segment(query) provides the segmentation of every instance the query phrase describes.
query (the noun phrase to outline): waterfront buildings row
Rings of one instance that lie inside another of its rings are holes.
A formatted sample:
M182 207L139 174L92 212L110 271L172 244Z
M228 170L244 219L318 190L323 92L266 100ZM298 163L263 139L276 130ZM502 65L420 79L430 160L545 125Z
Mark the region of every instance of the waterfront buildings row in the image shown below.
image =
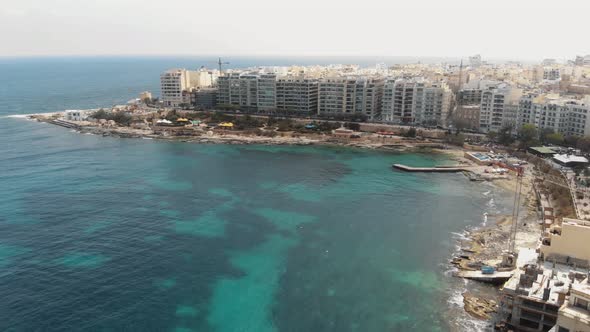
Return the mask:
M539 65L525 66L516 62L494 65L482 60L481 56L471 56L467 66L415 64L390 66L379 64L373 68L363 68L353 65L262 67L228 71L218 77L219 72L202 69L195 71L176 69L161 74L162 105L169 107L189 106L199 109L238 109L244 112L271 113L275 111L306 116L361 115L370 121L416 125L458 126L482 132L499 131L507 127L513 127L513 135L523 124L533 124L539 129L552 129L566 136L590 134L590 124L587 116L590 99L583 97L590 94L590 67L586 63L588 57L578 57L564 65L548 58Z
M405 79L387 79L377 76L340 76L320 78L314 78L302 76L287 76L279 77L274 74L231 73L218 79L218 104L235 105L245 110L262 112L274 110L286 111L298 114L319 115L364 115L368 119L379 121L420 124L432 123L441 125L445 124L450 111L453 94L444 82L433 83L421 78Z

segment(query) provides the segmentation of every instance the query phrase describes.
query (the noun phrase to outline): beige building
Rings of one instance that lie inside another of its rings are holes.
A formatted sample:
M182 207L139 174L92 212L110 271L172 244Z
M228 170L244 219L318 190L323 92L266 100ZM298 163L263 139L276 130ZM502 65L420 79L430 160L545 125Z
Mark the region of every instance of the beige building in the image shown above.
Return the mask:
M575 219L564 218L561 226L554 226L547 231L543 237L540 249L541 254L546 261L554 261L561 263L571 264L575 263L579 266L587 266L590 259L590 221Z
M278 110L304 114L316 114L318 106L318 80L313 78L307 78L302 75L300 76L286 76L278 79L276 85L276 104Z
M480 130L484 132L488 132L492 131L497 132L504 127L511 126L515 129L517 122L517 114L519 101L522 94L522 90L514 87L506 83L500 83L495 87L491 87L487 90L483 91L480 106Z
M161 74L160 77L161 95L164 105L170 107L178 107L186 101L183 97L183 92L193 88L210 87L212 84L213 77L211 73L205 70L191 71L184 69L171 69Z
M183 98L182 93L186 90L191 86L188 71L185 69L173 69L165 72L161 74L160 79L161 93L162 101L165 106L172 107L176 107L183 103Z
M555 327L552 331L559 332L590 332L590 279L587 277L585 281L578 283L571 284L570 294L569 299L559 308L557 323Z
M382 119L387 122L413 124L446 125L453 93L446 83L432 83L427 80L420 78L413 79L392 79L385 82L382 101Z

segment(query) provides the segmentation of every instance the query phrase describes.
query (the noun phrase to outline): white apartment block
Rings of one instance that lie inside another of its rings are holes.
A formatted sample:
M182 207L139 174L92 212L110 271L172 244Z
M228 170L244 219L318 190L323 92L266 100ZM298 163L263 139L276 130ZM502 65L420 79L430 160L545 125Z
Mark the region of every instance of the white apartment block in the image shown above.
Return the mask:
M366 116L370 119L380 119L382 103L382 95L384 83L384 79L380 78L364 77L336 77L320 79L318 86L318 114L361 114Z
M218 93L218 104L231 105L236 105L246 111L268 111L276 109L276 96L277 78L275 74L240 73L236 72L234 73L229 73L224 76L219 77L217 80L219 90Z
M354 110L354 94L356 79L354 78L340 77L334 77L330 78L326 78L320 79L318 86L318 114L341 114L352 113Z
M446 83L431 83L423 79L391 79L385 82L383 95L382 108L382 119L387 122L414 124L431 124L446 125L452 98L452 92Z
M421 124L434 124L446 126L453 94L449 87L444 83L437 83L425 87L423 91L423 97L422 106L416 116L417 122Z
M522 95L522 90L511 86L505 83L502 83L495 87L491 87L483 92L480 107L480 131L487 132L493 131L497 132L504 127L511 126L516 130L517 122L517 116L519 100Z
M385 80L382 78L367 78L363 77L358 79L355 84L355 112L360 112L366 116L369 120L381 120L382 108L382 97Z
M257 79L257 89L258 93L257 108L260 111L268 111L277 109L277 78L276 74L260 74Z
M423 89L423 83L419 83L415 81L409 81L401 79L390 79L385 82L383 95L382 108L382 117L384 121L398 123L413 123L415 118L416 111L415 98L418 90Z
M318 107L318 79L308 78L301 76L286 76L278 79L276 85L276 101L277 109L280 110L306 114L316 114Z
M219 77L217 81L218 85L218 104L231 105L235 105L239 106L241 101L240 94L240 73L230 73Z
M526 124L533 124L539 130L546 129L550 129L565 136L581 136L590 135L590 97L585 100L578 100L563 98L557 95L550 95L528 94L520 99L518 119L519 126Z
M188 71L184 69L173 69L165 72L161 74L160 78L161 94L162 100L165 106L172 107L176 107L183 103L183 99L182 92L186 90L191 86Z

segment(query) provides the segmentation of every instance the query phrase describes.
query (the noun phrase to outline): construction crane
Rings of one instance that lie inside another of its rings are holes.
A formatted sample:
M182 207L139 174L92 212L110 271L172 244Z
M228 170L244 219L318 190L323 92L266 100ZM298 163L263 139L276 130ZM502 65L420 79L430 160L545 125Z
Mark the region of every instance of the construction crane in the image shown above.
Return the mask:
M219 56L218 61L217 63L219 67L219 76L223 75L222 74L222 65L228 65L231 63L227 62L222 62L222 60Z
M509 245L509 250L508 248L509 253L515 253L516 237L518 223L518 219L520 210L521 195L522 191L522 186L524 175L524 169L521 167L519 167L516 179L516 184L514 202L512 213L512 221L510 234Z

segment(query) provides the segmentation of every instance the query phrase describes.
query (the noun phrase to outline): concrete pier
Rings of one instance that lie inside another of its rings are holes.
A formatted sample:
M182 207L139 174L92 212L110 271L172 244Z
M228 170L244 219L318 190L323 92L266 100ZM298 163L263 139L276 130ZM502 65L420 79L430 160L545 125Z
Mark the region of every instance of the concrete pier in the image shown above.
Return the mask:
M423 167L413 167L400 164L393 164L392 166L393 168L409 172L459 172L468 171L467 167L461 166L445 166Z

